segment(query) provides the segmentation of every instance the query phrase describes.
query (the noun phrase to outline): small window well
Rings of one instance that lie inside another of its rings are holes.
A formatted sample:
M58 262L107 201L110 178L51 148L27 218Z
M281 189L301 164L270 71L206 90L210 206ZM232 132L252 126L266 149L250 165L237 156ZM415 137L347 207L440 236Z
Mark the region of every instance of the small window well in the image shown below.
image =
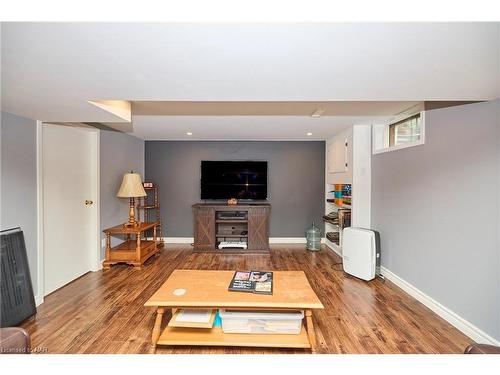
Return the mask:
M424 116L425 112L421 112L408 116L391 123L387 124L372 125L372 134L373 154L401 149L424 144L425 138L425 129Z

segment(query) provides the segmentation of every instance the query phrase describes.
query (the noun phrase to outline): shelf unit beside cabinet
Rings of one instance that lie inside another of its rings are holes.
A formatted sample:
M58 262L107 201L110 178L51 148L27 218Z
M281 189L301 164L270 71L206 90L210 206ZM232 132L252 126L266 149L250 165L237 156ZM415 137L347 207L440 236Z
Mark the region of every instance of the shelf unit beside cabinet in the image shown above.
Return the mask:
M340 254L342 243L342 232L344 228L351 225L351 205L344 203L344 201L351 202L351 197L350 193L352 186L349 184L335 184L333 191L327 191L326 208L326 213L323 219L325 226L325 240L326 244ZM338 215L334 218L327 216L333 213Z
M158 223L156 229L157 234L158 238L157 246L160 248L164 246L164 241L162 231L162 226L159 198L158 187L155 183L152 186L148 183L144 183L144 189L148 195L145 197L140 197L139 202L137 207L139 220L145 222L154 221ZM145 234L149 238L151 233ZM152 211L153 209L154 213Z

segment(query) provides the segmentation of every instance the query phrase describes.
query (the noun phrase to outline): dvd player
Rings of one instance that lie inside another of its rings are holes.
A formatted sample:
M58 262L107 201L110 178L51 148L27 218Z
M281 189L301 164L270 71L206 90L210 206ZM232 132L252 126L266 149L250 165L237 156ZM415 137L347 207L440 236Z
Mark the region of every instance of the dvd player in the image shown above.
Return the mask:
M247 218L247 212L239 211L223 211L217 213L217 219L220 220L246 220Z

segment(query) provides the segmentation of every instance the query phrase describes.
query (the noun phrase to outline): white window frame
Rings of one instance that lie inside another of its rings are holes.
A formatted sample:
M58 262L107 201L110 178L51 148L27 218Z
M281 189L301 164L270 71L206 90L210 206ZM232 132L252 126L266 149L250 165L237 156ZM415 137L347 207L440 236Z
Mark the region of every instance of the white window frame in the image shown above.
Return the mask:
M420 113L421 135L419 140L417 141L405 143L393 146L389 146L389 129L392 124L396 123L411 117L417 114L418 112L398 118L394 120L389 123L383 124L376 124L372 125L372 154L374 155L382 153L394 151L425 144L425 111L421 111Z

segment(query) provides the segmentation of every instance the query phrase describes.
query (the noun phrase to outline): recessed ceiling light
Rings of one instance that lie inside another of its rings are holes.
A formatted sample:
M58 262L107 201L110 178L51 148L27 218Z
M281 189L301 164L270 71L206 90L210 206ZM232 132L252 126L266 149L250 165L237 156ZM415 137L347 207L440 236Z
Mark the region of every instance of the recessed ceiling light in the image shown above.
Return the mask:
M325 111L325 109L323 108L319 108L315 110L311 115L311 117L316 118L322 117L321 116Z
M309 132L308 131L307 136L312 136L312 134L313 133Z
M190 136L194 133L191 132L187 132L186 135Z

